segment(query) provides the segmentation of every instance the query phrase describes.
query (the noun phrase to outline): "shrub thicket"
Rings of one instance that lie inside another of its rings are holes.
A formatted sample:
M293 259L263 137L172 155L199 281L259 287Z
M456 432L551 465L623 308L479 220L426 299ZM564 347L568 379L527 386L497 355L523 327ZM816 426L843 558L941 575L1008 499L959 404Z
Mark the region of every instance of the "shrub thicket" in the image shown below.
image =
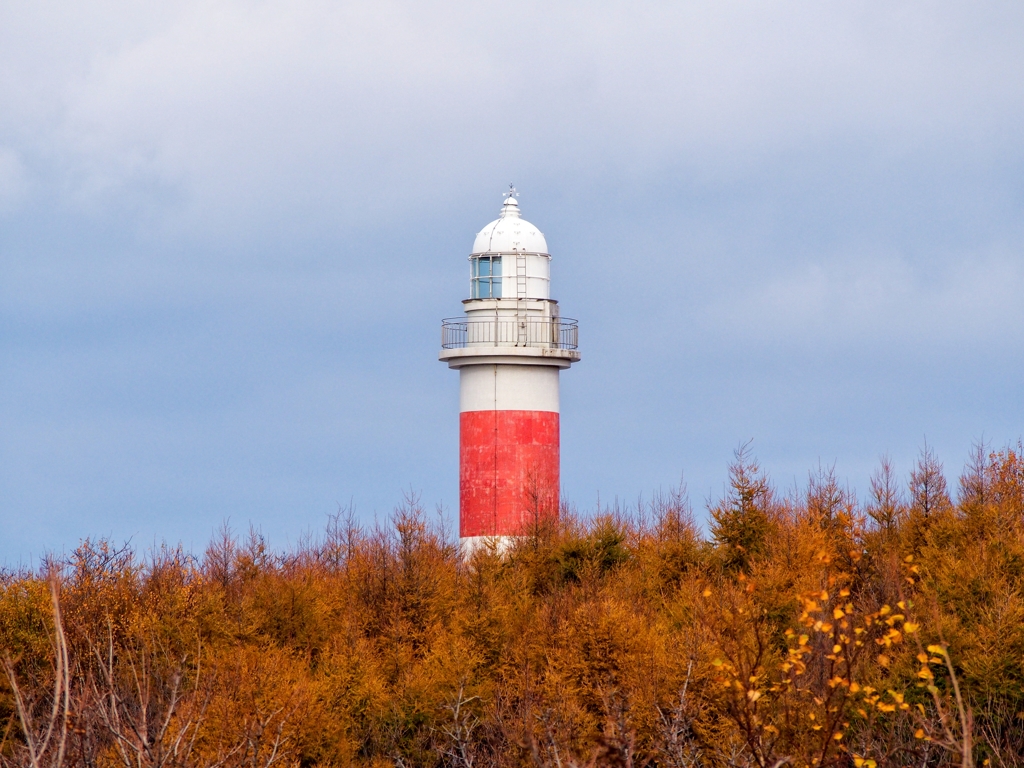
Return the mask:
M863 504L826 469L819 469L799 494L780 495L743 450L731 468L729 491L709 508L709 537L702 536L682 493L672 493L630 511L606 510L586 521L564 509L558 524L538 527L506 553L482 551L464 562L450 528L409 501L383 526L364 530L348 512L333 518L322 537L284 555L271 553L257 534L238 540L225 531L200 558L168 547L144 556L106 542L84 542L67 561L50 561L37 573L6 573L0 584L0 636L6 673L0 686L0 761L17 766L229 767L282 765L521 766L617 765L744 766L1022 765L1024 759L1024 459L1017 448L972 455L952 500L937 459L926 450L903 488L885 459Z

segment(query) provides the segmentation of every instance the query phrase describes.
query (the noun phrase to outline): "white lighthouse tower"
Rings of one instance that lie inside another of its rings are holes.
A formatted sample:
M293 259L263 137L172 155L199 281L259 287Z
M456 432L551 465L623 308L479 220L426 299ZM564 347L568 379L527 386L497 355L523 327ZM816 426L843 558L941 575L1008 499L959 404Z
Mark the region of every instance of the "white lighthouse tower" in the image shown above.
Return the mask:
M501 550L539 520L557 518L559 502L559 371L580 360L577 321L561 317L557 301L550 298L550 256L544 236L534 225L522 219L513 187L506 197L499 216L477 234L470 257L470 297L464 300L465 317L442 320L442 361L460 372L460 539L465 553L492 539Z

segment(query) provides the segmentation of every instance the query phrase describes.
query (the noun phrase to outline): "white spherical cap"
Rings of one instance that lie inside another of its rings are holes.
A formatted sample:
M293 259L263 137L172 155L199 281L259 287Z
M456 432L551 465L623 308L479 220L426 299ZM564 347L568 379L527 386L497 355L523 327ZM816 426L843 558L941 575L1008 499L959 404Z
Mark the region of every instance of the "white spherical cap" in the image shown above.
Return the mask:
M547 254L547 245L544 236L536 226L521 218L518 204L514 197L510 195L506 199L502 207L499 218L485 226L476 236L473 248L473 254L526 252Z

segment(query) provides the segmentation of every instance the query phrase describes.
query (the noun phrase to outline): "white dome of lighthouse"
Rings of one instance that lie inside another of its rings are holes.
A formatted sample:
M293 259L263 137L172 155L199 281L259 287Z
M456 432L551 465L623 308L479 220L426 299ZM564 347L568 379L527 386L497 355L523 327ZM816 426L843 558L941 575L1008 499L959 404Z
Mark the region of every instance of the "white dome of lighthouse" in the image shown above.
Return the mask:
M472 254L525 252L547 254L547 246L545 237L536 226L521 218L518 204L513 196L509 195L503 204L499 218L485 226L476 236Z

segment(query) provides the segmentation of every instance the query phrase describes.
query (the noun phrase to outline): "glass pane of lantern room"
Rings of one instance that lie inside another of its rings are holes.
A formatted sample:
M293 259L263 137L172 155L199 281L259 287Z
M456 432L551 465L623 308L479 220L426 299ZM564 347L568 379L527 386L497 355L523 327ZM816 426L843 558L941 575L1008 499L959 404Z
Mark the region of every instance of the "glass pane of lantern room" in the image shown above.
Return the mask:
M496 298L501 298L502 293L501 290L501 286L502 282L500 277L495 277L491 279L491 297ZM499 273L500 275L500 268Z

